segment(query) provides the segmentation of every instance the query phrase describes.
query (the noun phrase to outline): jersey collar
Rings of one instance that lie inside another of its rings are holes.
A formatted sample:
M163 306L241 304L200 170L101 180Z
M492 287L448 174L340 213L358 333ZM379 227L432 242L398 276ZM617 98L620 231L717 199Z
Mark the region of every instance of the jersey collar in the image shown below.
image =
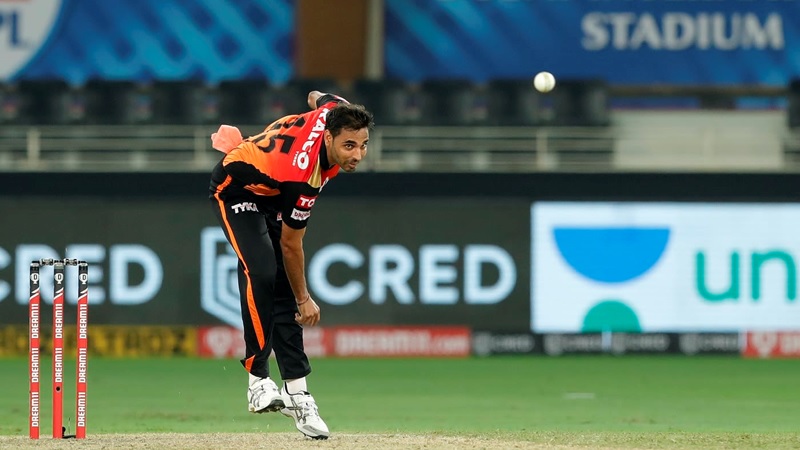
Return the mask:
M331 169L333 165L328 161L327 152L327 148L323 138L320 150L319 159L321 166L323 170L327 170Z

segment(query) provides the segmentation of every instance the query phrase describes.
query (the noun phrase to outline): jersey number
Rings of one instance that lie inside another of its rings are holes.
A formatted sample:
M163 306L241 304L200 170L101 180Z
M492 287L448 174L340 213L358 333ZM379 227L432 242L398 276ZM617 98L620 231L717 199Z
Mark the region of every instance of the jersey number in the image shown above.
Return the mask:
M252 139L260 149L266 153L273 151L275 149L277 140L281 140L280 152L285 153L289 153L292 146L295 140L295 136L284 134L275 134L268 137L266 136L271 132L280 129L280 128L301 127L306 123L305 118L301 116L297 116L297 117L282 123L281 122L277 122L268 130ZM265 138L268 142L266 146L262 145Z
M267 146L262 146L260 142L257 144L260 149L265 152L268 153L274 150L276 146L276 141L279 140L281 141L280 150L283 153L289 153L290 150L295 140L295 136L281 134L277 134L270 137Z

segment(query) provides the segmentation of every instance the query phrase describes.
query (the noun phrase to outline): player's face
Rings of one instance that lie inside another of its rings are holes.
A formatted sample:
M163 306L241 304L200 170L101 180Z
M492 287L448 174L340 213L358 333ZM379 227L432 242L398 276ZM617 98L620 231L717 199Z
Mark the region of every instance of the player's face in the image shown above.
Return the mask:
M334 138L329 130L325 130L326 145L329 150L329 155L331 162L340 166L343 171L350 172L355 171L357 166L367 153L367 145L369 138L369 132L367 128L363 128L358 130L353 130L343 129L339 135Z

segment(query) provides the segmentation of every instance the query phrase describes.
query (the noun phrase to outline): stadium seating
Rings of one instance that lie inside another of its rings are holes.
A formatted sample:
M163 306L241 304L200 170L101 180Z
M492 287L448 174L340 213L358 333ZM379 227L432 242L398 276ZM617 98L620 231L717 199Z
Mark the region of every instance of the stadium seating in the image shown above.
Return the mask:
M308 110L307 99L307 94L313 90L336 93L340 92L338 87L334 81L326 79L315 79L293 80L283 84L272 84L262 79L244 79L242 80L227 80L220 82L216 88L218 101L218 120L223 123L232 124L265 124L285 115L294 114Z
M788 99L787 116L789 129L800 129L800 78L795 78L790 81L788 92Z
M284 96L283 101L287 109L286 114L292 114L308 110L307 97L308 93L315 90L326 93L340 94L346 96L346 92L343 92L339 85L335 80L327 78L307 78L303 79L293 79L289 81L281 87L280 92Z
M419 122L420 114L415 102L415 95L411 88L404 82L400 80L390 79L375 80L371 79L360 79L355 81L349 99L355 103L362 104L374 114L377 124L384 125L400 125L411 124Z
M87 103L87 122L96 125L109 125L113 124L126 125L152 123L153 118L152 95L148 87L131 81L94 79L87 82L84 87Z
M15 85L9 84L2 84L0 87L0 124L11 125L19 123L22 107L22 102L21 95L18 91Z
M422 82L420 88L422 96L422 119L425 124L432 125L447 125L451 126L478 125L486 123L488 118L485 92L475 84L468 80L450 79L446 80L426 80Z
M15 89L17 98L15 122L21 124L49 125L62 124L74 124L83 123L86 116L86 102L81 90L71 86L63 80L47 79L39 80L23 80L18 82Z
M489 125L531 126L542 125L545 121L542 95L532 88L532 82L527 79L497 79L489 82L487 86Z
M244 80L228 80L220 82L217 88L219 102L218 106L220 122L233 125L256 123L264 123L269 121L269 93L270 87L266 81L254 79L246 79Z
M554 113L554 125L561 126L606 126L610 124L610 113L608 89L605 82L597 80L564 80L559 82L558 87L552 92Z
M152 83L153 119L155 123L164 124L201 124L216 123L218 119L218 111L216 91L211 89L203 82L199 80L182 80L178 81L156 81Z
M533 89L529 79L501 79L480 83L459 79L425 80L419 83L390 79L359 79L345 86L331 79L318 79L294 79L279 85L260 79L226 80L214 85L197 80L139 82L116 80L90 80L82 86L71 86L60 80L27 80L0 85L0 123L17 124L157 124L174 125L227 123L234 124L264 124L282 116L307 110L306 95L311 90L338 93L354 102L363 104L374 113L380 125L461 126L604 126L610 123L608 87L603 82L560 80L558 88L550 94L540 94ZM799 113L789 118L800 124ZM794 99L795 110L800 102Z

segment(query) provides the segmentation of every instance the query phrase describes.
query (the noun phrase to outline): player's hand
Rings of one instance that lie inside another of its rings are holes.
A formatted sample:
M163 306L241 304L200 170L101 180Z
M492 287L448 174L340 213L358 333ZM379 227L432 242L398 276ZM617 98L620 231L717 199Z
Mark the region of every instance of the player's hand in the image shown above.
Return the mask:
M315 326L320 320L320 309L313 299L309 296L307 301L299 301L298 308L299 312L295 316L295 320L299 323L303 325Z

